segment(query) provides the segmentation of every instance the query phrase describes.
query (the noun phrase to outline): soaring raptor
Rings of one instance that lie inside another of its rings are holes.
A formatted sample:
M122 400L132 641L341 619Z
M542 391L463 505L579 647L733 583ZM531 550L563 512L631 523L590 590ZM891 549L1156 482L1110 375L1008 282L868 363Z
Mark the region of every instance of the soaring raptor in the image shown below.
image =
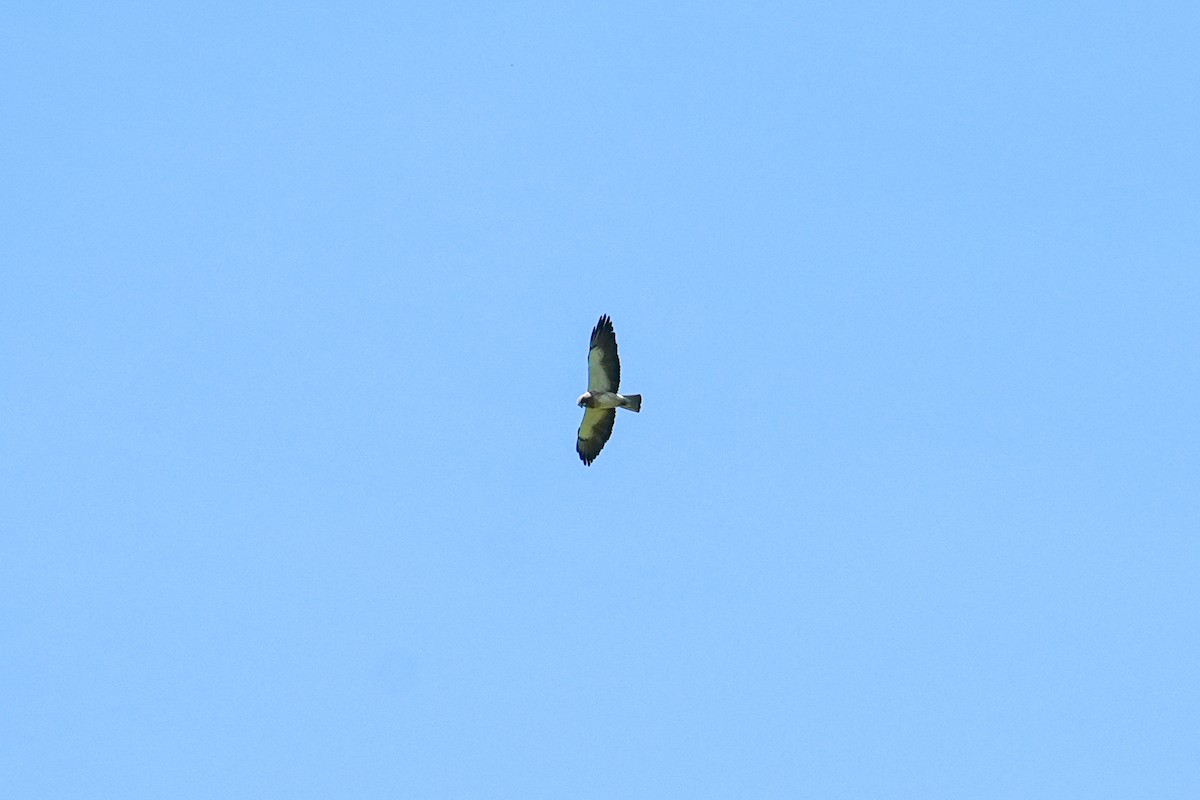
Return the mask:
M588 356L588 391L579 397L578 405L586 409L577 436L577 453L585 465L590 465L600 452L611 435L617 408L625 408L639 413L642 402L641 395L622 395L617 393L620 380L620 367L614 330L608 315L602 315L592 331Z

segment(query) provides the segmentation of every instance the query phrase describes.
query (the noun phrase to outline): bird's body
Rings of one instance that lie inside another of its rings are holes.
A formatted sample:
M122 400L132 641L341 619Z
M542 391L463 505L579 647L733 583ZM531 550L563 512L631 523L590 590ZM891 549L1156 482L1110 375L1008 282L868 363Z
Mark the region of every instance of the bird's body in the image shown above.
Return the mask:
M605 315L600 318L591 335L588 358L588 391L579 397L577 404L586 410L577 435L577 453L585 465L590 465L610 438L617 408L624 408L636 412L641 410L642 395L622 395L617 392L620 380L620 367L614 330L610 319Z
M628 408L636 412L640 411L641 395L624 396L615 392L593 392L589 391L580 396L578 403L581 407L597 409L620 408Z

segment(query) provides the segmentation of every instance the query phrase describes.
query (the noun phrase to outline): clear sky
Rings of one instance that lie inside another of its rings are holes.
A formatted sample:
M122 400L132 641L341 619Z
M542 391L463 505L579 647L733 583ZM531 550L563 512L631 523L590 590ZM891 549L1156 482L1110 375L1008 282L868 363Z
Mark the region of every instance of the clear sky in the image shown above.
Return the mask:
M1198 798L1200 791L1200 18L1196 3L910 3L729 3L13 3L0 16L0 349L0 769L6 798ZM620 414L612 440L590 469L574 453L588 334L602 312L615 320L626 390L645 394L643 412Z

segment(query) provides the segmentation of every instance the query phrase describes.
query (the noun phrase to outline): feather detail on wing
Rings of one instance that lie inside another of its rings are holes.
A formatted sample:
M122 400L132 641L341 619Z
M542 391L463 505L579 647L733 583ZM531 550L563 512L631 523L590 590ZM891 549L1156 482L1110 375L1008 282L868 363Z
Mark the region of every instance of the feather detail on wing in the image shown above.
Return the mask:
M592 392L617 392L620 380L620 368L613 324L607 315L602 315L595 327L591 335L588 357L588 390Z
M577 436L577 452L581 459L586 465L590 465L600 452L611 435L616 415L615 408L600 409L586 408Z

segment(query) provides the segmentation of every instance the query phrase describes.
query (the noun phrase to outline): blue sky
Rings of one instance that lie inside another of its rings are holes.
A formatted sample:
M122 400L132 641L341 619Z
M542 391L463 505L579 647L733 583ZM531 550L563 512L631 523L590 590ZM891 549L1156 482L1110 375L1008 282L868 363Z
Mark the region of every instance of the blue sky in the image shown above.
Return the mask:
M0 771L13 798L1196 797L1200 789L1200 421L1200 15L1193 4L936 4L840 4L14 4L0 17L2 347L0 555ZM588 334L602 312L615 319L626 389L646 397L589 469L573 453Z

